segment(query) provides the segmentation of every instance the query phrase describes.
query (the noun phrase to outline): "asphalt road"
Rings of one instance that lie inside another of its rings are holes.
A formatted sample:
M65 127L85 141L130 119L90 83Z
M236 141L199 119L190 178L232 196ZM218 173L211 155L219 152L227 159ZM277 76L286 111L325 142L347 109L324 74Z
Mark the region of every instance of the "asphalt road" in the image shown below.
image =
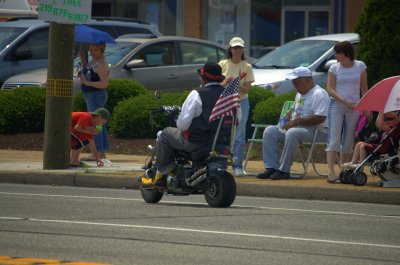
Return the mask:
M80 261L114 265L153 264L231 264L353 264L400 264L400 206L356 203L279 199L248 197L238 197L232 207L225 209L210 208L201 195L184 197L165 196L159 204L145 204L137 190L125 190L0 184L0 256Z

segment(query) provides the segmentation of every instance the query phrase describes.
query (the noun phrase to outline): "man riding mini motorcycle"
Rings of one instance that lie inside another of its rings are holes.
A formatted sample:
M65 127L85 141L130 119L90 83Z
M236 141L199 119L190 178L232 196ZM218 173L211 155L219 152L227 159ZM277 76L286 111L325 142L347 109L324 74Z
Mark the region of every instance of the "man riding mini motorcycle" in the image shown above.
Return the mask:
M218 99L225 88L220 83L228 83L232 80L226 80L222 73L222 69L217 63L211 62L207 62L203 67L197 70L200 77L201 85L198 89L192 91L184 101L180 114L177 121L177 128L172 127L168 127L162 130L158 135L156 157L156 165L157 171L154 178L142 178L142 185L166 186L167 178L167 174L174 170L174 155L176 151L193 152L205 146L210 146L210 151L215 136L216 136L219 120L209 121L210 116L215 105ZM230 141L232 123L232 117L225 117L217 137L217 143L229 145ZM236 111L240 112L240 108Z

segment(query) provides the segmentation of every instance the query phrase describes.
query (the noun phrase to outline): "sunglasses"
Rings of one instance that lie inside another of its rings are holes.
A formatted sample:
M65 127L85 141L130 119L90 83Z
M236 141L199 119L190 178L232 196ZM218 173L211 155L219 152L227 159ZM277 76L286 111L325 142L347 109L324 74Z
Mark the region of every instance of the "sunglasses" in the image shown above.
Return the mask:
M383 120L385 121L393 121L397 119L394 117L390 118L387 118Z

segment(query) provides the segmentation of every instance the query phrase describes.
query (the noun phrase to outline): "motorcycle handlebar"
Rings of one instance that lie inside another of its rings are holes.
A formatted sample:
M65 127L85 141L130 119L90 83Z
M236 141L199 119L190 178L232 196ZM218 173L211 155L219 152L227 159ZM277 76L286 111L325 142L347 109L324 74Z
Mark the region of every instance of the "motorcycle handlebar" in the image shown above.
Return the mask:
M165 105L158 108L153 108L149 109L151 113L162 113L166 115L177 115L179 114L181 110L180 106L175 105L173 106L169 106Z

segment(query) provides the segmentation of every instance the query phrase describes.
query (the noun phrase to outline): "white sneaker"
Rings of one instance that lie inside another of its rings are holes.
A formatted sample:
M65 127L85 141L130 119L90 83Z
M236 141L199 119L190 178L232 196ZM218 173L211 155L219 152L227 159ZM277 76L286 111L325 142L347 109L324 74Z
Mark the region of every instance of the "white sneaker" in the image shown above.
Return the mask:
M243 168L234 168L234 177L241 177L245 175Z
M109 159L105 158L101 159L101 160L104 164L106 166L111 166L112 164L112 163Z

